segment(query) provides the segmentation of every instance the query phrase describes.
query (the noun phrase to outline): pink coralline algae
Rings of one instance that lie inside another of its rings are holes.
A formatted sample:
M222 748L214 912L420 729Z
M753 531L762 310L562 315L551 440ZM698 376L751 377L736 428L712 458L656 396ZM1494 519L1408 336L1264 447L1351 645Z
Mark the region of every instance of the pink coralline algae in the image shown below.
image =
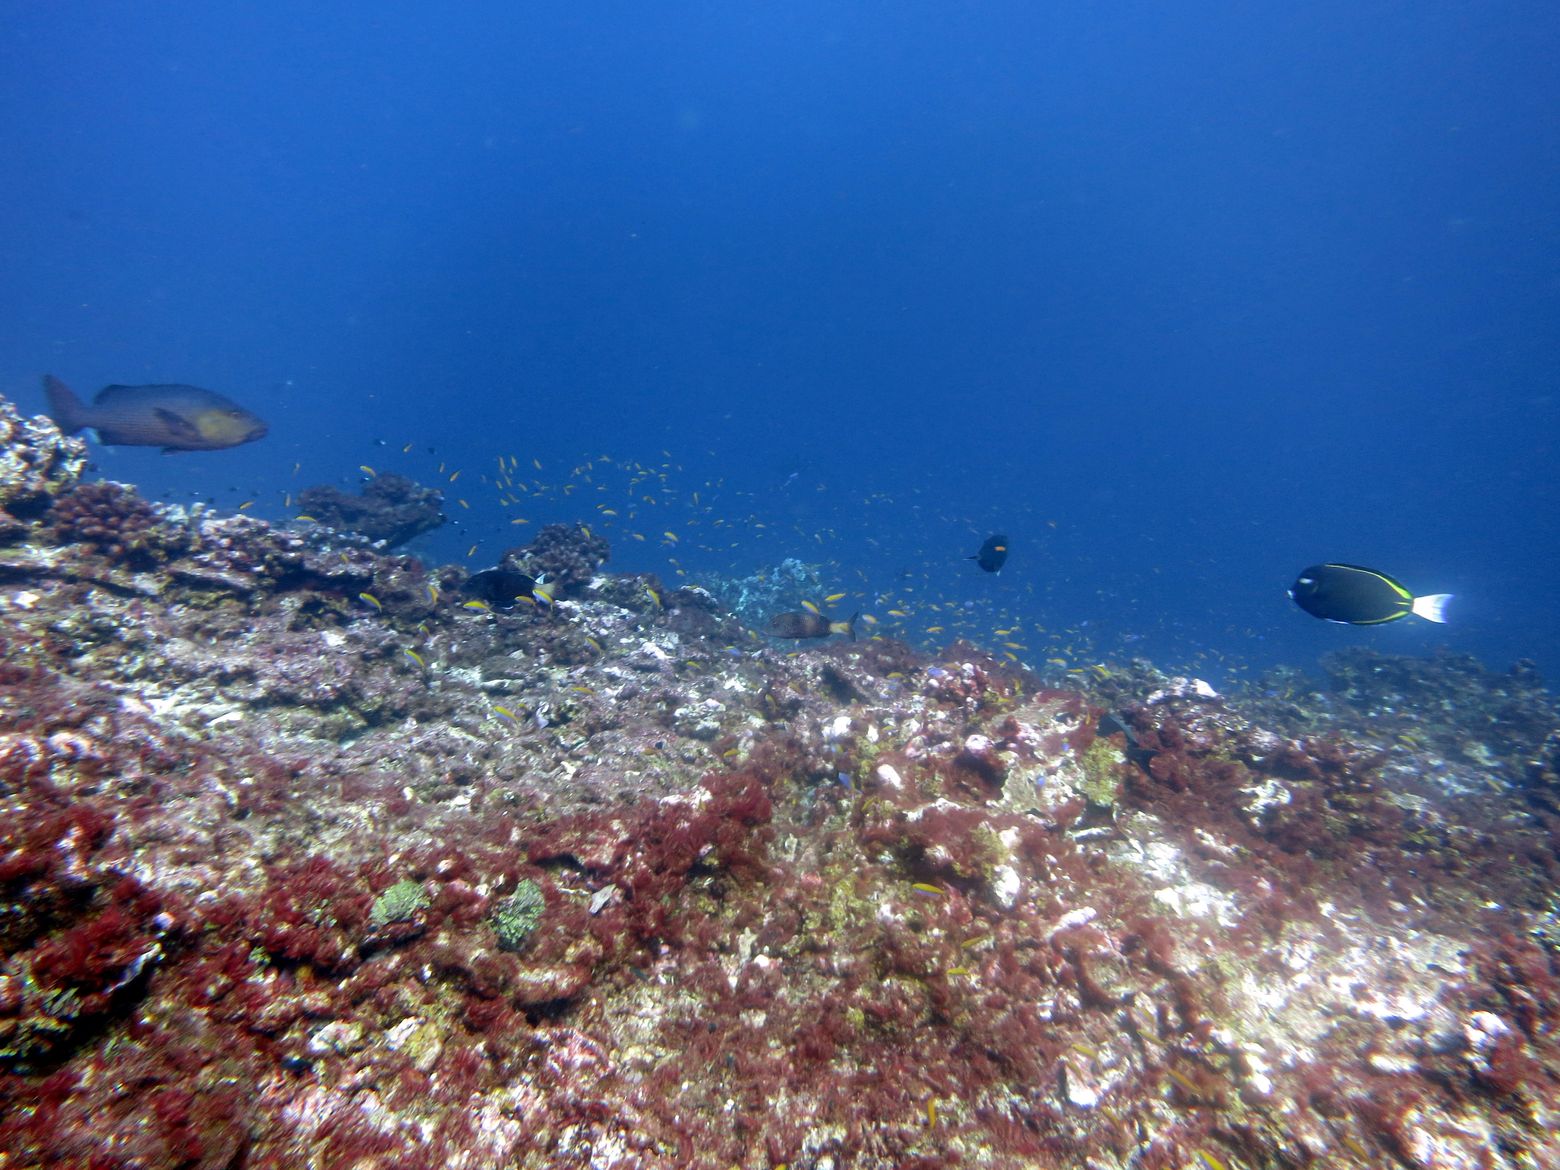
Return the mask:
M1560 1165L1560 870L1554 708L1530 673L1484 677L1461 661L1385 662L1331 669L1359 699L1286 687L1227 698L1139 663L1091 672L1087 689L1057 689L969 644L932 659L892 640L828 643L794 654L764 650L704 591L602 573L605 546L563 525L514 558L560 581L554 602L502 613L461 604L459 572L384 554L334 532L155 506L120 484L72 486L71 449L8 413L14 497L0 567L0 1165L114 1168L867 1168L1536 1167ZM1463 697L1412 736L1396 712L1455 685Z

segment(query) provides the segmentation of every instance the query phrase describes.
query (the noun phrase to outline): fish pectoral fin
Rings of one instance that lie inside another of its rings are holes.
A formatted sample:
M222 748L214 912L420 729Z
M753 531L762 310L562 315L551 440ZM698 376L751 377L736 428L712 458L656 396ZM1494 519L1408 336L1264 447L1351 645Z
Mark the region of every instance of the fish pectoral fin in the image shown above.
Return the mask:
M175 436L184 439L198 440L202 437L200 431L186 419L176 413L165 408L159 407L154 412L158 419L164 423Z

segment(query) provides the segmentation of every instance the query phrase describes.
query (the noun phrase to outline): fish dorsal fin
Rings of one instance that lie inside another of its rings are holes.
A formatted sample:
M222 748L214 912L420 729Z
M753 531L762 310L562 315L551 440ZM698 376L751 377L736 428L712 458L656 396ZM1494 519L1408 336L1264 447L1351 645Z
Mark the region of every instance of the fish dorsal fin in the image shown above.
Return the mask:
M134 385L112 384L99 391L93 400L94 405L102 405L116 402L123 399L140 399L153 395L164 398L171 396L185 397L193 395L207 398L211 397L211 392L200 388L183 384L160 384Z
M155 409L154 413L169 429L173 434L183 439L197 440L202 437L198 429L186 419L176 413L165 408L160 407Z
M93 405L109 405L128 396L134 396L145 389L144 387L114 384L105 387L97 393L93 400Z

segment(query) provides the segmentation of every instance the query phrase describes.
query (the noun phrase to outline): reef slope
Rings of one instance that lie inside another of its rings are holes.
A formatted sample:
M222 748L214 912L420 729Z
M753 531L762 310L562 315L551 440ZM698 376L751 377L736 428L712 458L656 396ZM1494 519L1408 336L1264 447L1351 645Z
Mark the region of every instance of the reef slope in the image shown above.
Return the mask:
M1290 680L1237 699L1137 663L1055 686L964 644L931 658L888 640L788 652L759 643L701 590L602 572L600 544L569 528L546 530L523 554L565 583L554 601L501 612L463 602L456 569L431 569L325 529L154 507L120 484L81 484L81 447L0 404L0 1090L0 1165L148 1168L911 1167L1539 1167L1560 1165L1556 862L1560 745L1552 704L1529 674L1492 675L1464 660L1334 659L1327 695Z

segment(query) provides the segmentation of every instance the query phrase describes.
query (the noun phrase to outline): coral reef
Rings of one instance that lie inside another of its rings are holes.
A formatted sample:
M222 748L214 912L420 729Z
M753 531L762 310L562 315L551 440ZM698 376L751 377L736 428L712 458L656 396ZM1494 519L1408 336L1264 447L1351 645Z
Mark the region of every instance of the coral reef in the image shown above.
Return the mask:
M818 603L828 591L823 587L820 566L807 564L795 558L787 558L772 568L739 578L711 574L706 577L707 586L723 606L749 627L762 630L774 614L801 609L803 600Z
M386 472L370 477L360 493L348 493L333 485L314 485L301 490L297 502L300 511L322 524L344 531L357 533L385 548L395 548L448 522L442 512L443 494L438 489L425 486L397 473Z
M0 514L0 537L8 538L23 531L15 521L33 519L46 510L52 500L78 482L87 466L87 449L82 440L64 435L51 420L43 416L24 418L7 399L0 398Z
M885 638L765 650L706 592L600 571L608 549L582 527L558 526L507 559L558 584L551 605L467 606L456 568L429 569L319 527L285 531L248 517L158 508L117 484L55 491L4 551L0 609L0 1163L108 1167L820 1168L1511 1168L1560 1165L1560 872L1556 709L1529 673L1494 675L1459 659L1334 659L1330 692L1283 678L1230 698L1139 661L1062 691L978 647L958 642L935 659Z
M109 561L140 570L153 567L190 552L196 540L190 527L174 519L169 511L161 510L144 500L128 485L104 481L83 483L58 496L48 516L56 539L63 543L84 542Z
M610 557L609 541L581 525L549 524L543 526L528 545L507 549L500 560L500 567L545 581L552 587L554 595L567 595L576 592L591 580L598 570Z
M1442 652L1425 659L1392 656L1360 648L1325 655L1321 662L1331 690L1377 727L1386 726L1399 735L1476 764L1518 771L1555 727L1553 704L1532 662L1520 662L1500 673L1489 671L1473 657Z

